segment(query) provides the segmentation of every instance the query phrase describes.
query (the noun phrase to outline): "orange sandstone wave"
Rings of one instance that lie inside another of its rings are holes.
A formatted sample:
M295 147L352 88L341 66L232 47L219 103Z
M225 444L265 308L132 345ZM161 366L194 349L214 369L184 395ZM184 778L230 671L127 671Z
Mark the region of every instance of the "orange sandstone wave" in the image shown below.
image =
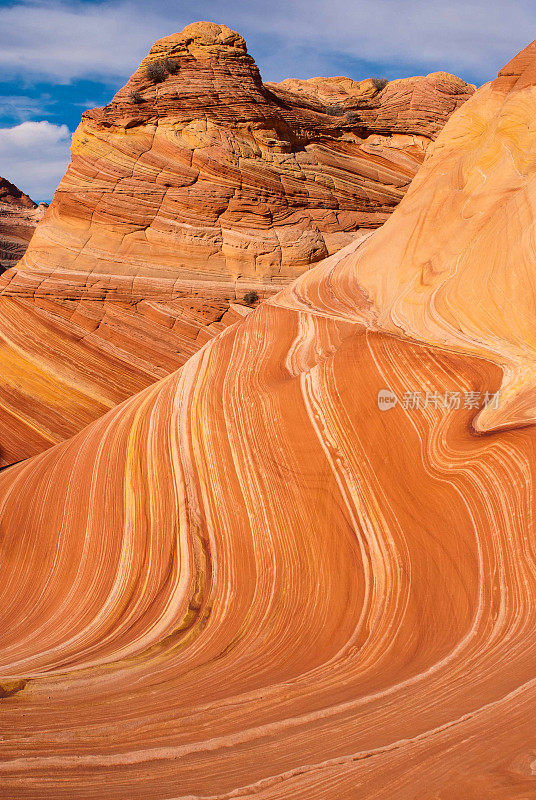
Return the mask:
M405 198L383 229L335 254L208 342L177 371L120 404L68 441L0 474L1 575L0 581L2 721L0 776L3 795L18 800L106 797L151 800L297 799L524 800L536 794L536 553L533 512L535 441L532 412L534 259L531 229L536 139L529 134L536 107L536 49L533 43L451 118ZM383 388L402 398L409 390L500 396L498 407L443 407L439 402L413 408L402 402L382 413L376 399Z

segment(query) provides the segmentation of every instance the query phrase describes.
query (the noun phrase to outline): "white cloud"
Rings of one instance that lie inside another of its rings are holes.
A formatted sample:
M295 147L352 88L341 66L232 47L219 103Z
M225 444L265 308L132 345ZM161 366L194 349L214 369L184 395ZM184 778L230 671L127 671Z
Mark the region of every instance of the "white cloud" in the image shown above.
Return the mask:
M263 35L275 36L281 45L263 53L262 61L265 73L274 73L279 80L289 68L298 76L303 76L312 68L328 69L349 59L366 61L372 64L394 66L402 77L412 69L421 72L445 69L483 82L493 78L501 67L517 52L529 43L536 30L536 6L532 0L493 0L377 0L295 0L291 3L280 0L270 0L269 14L263 1L244 4L227 0L224 6L231 6L225 21L232 26L241 22L245 32L258 33L260 42Z
M58 0L29 0L0 8L0 66L4 76L37 76L64 83L76 78L87 77L114 82L130 75L155 39L181 29L185 24L198 19L211 19L225 23L239 30L248 39L251 51L263 68L265 79L279 79L289 74L304 74L310 69L325 71L339 59L348 57L383 64L400 64L400 74L404 74L404 63L424 70L445 68L458 73L469 72L483 81L489 79L518 50L528 42L530 31L536 30L536 7L532 0L520 0L513 4L508 0L449 0L331 0L249 0L184 0L178 5L175 0L123 0L108 2L63 3Z
M70 132L66 125L55 125L46 121L26 122L10 128L0 128L0 175L7 178L37 201L49 200L67 167L69 160Z
M499 68L527 43L536 28L536 4L531 0L494 0L388 0L253 0L181 0L110 0L106 2L63 2L59 0L24 0L0 7L0 79L18 83L10 113L31 114L33 98L26 109L18 94L25 85L31 89L36 82L65 83L85 77L118 87L133 71L156 39L182 29L188 23L202 18L223 22L243 34L265 80L280 80L288 76L307 77L316 74L349 74L356 62L365 62L364 70L393 77L444 69L480 83L493 78ZM0 129L0 172L38 199L50 198L68 163L68 132L66 126L26 122L15 127Z
M0 95L0 118L8 116L13 118L20 122L24 121L30 117L42 116L52 103L50 94L46 93L36 97L25 95L9 94L11 95Z
M52 80L58 83L67 83L76 78L115 78L131 73L152 42L166 32L162 18L133 8L128 4L93 4L89 3L68 5L60 2L28 2L0 8L0 64L4 77L29 76Z

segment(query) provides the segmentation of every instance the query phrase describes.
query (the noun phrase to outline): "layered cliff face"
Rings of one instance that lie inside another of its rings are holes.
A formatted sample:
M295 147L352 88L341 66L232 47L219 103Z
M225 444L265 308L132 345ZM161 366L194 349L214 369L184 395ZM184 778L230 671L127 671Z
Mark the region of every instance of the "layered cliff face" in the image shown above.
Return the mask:
M27 194L25 194L5 178L0 177L0 273L16 264L23 255L39 221L43 217L45 210L45 204L36 205Z
M424 146L436 137L453 111L473 94L475 87L447 72L436 72L428 75L407 78L390 81L372 78L356 81L345 77L313 78L307 80L287 79L280 83L267 83L266 87L285 101L295 105L298 101L306 105L318 104L320 108L342 118L342 126L350 122L357 131L367 136L378 134L385 136L395 134L418 135L425 138Z
M181 366L210 336L249 311L242 299L249 290L264 298L324 256L384 221L403 195L428 146L453 110L472 94L473 87L445 74L392 82L382 90L365 80L361 93L355 87L333 108L322 93L304 96L293 86L265 86L241 36L223 26L200 22L156 43L130 80L107 107L86 112L73 139L71 164L21 263L0 278L0 354L5 366L0 375L0 466L21 460L69 437L120 401Z
M325 260L205 345L183 368L123 403L70 440L0 475L3 569L0 573L3 715L0 769L5 796L25 798L142 798L362 800L511 800L535 796L536 551L533 504L536 449L534 409L536 270L533 236L536 199L536 42L453 116L435 143L410 191L383 228Z
M76 283L112 275L131 291L131 278L146 277L161 282L160 291L169 290L179 278L237 282L284 282L347 243L359 227L378 227L395 207L423 159L425 149L453 111L470 96L475 88L447 74L394 82L381 92L376 88L351 95L345 117L318 98L273 85L265 86L241 36L222 25L197 23L156 43L134 74L108 106L86 112L73 140L71 165L20 269L23 280L47 286L51 270L70 273L69 280Z

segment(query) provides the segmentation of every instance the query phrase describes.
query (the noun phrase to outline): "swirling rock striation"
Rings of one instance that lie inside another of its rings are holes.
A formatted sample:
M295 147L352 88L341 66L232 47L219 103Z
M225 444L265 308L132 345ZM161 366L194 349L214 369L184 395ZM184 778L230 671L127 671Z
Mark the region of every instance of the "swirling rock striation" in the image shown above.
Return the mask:
M2 729L0 772L4 795L15 800L102 798L157 800L306 800L448 800L526 800L536 794L536 551L533 502L536 455L534 401L536 284L533 234L536 185L536 42L451 117L399 207L380 230L334 254L207 343L181 369L116 407L73 438L0 474L2 570L0 574ZM383 413L376 400L382 388L402 397L416 390L430 394L425 406L401 402ZM443 404L446 393L498 397L500 402Z
M0 467L22 460L66 439L131 395L177 369L210 338L248 313L250 308L221 293L197 287L191 291L178 292L168 300L154 300L150 297L141 300L73 299L52 296L0 297L0 351L2 362L0 381Z

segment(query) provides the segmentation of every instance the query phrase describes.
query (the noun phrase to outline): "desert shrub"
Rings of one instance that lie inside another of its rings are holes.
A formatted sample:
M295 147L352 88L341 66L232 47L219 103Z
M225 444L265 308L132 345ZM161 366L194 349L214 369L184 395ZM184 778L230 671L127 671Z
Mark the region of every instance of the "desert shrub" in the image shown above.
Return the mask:
M325 110L328 115L335 116L340 116L344 115L345 111L341 105L337 104L333 104L326 106Z
M179 70L179 64L177 60L169 58L165 60L165 67L168 73L171 74L176 74Z
M349 111L346 115L346 119L348 123L353 124L359 124L361 121L360 117L358 113L353 111Z
M372 82L375 87L378 91L382 91L389 82L389 80L385 78L371 78Z
M131 102L137 105L143 103L144 99L140 93L136 91L134 91L130 93L130 98Z
M258 301L259 300L259 296L257 292L253 290L246 292L243 298L244 302L248 305L252 305Z
M161 61L154 61L149 64L146 69L147 78L152 82L156 84L162 82L166 79L167 73L165 62Z

